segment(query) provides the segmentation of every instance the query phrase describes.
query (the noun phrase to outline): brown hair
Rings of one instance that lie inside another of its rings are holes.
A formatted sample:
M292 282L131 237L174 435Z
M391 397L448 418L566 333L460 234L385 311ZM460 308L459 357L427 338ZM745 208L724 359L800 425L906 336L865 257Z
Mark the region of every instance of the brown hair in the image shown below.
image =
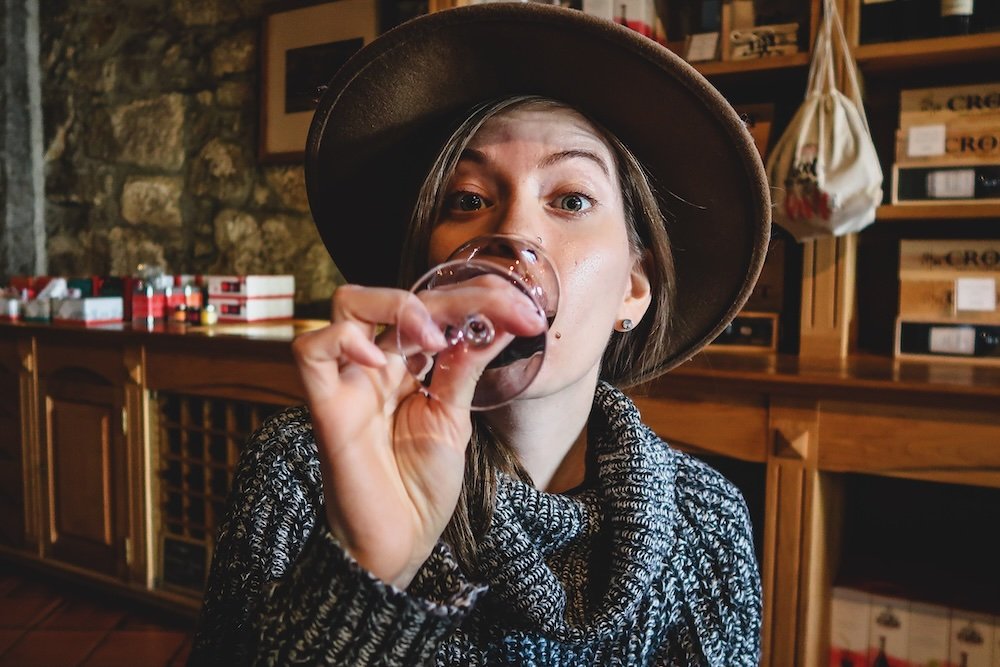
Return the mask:
M649 309L636 328L626 333L614 332L603 355L600 378L617 386L628 387L644 380L664 354L674 281L673 259L666 232L664 215L648 175L636 158L613 134L588 118L597 132L610 146L616 165L630 247L634 255L643 263L652 288L652 300ZM467 453L464 481L456 509L443 536L466 571L474 571L478 559L476 535L482 533L492 519L499 473L504 473L530 483L530 477L521 465L514 451L497 437L482 418L473 413L473 433ZM470 114L445 143L420 190L405 245L400 273L401 286L408 287L426 270L430 234L440 215L448 182L470 140L489 119L516 108L568 109L580 113L567 104L537 96L513 96L481 105Z

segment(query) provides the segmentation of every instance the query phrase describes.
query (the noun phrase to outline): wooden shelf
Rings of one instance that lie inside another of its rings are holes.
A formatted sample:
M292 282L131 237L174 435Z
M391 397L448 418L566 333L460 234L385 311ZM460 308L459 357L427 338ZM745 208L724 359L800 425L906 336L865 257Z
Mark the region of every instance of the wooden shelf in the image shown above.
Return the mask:
M799 395L815 392L828 396L841 393L855 398L867 392L884 399L894 394L899 399L921 397L968 403L987 402L994 404L1000 399L1000 368L948 361L930 362L902 361L874 354L855 354L843 360L802 359L795 355L779 354L744 354L715 351L701 354L639 390L639 394L656 394L659 387L669 386L674 379L703 380L719 389L722 383L745 386L752 391L786 391Z
M794 55L769 57L758 59L734 61L718 61L691 63L702 75L708 78L724 77L734 75L743 75L758 72L774 72L808 66L810 59L810 53L799 53Z
M855 58L862 69L867 72L892 72L909 69L934 66L968 64L1000 60L1000 32L949 37L871 44L859 46L854 51Z
M952 219L975 220L988 220L1000 218L1000 203L970 203L884 205L877 208L876 219L880 222L896 222L922 220L947 220Z

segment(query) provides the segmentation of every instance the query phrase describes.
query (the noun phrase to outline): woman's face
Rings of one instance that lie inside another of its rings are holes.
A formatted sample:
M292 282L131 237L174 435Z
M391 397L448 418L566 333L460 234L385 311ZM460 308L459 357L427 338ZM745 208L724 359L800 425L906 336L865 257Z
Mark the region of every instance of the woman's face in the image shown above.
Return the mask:
M525 398L549 395L581 382L592 384L598 375L601 358L616 322L626 318L637 324L648 306L650 290L640 259L630 249L616 167L610 148L585 118L568 109L525 106L501 113L487 121L468 144L447 187L442 217L430 236L429 259L432 265L444 261L459 245L479 235L494 233L517 234L539 242L560 277L561 291L558 313L549 330L547 356L538 378L524 394Z

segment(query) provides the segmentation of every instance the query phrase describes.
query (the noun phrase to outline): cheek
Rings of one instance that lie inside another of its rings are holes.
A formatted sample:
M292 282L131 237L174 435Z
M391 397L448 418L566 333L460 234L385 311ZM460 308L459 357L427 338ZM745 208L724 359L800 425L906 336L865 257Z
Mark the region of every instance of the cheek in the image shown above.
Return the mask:
M557 317L557 324L582 328L594 333L595 329L608 328L612 326L619 307L628 277L628 267L609 249L593 249L576 255L577 259L560 267L561 289L560 311L565 310L565 317Z

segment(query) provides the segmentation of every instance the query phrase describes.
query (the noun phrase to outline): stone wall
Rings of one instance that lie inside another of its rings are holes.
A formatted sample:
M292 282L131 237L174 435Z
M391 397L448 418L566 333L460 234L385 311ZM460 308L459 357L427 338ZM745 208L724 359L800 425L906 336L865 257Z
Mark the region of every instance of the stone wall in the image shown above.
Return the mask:
M41 45L48 267L55 274L128 273L139 263L158 263L175 273L295 273L298 303L326 303L339 277L309 217L301 164L264 166L257 161L258 121L258 50L263 0L47 0L41 3Z

